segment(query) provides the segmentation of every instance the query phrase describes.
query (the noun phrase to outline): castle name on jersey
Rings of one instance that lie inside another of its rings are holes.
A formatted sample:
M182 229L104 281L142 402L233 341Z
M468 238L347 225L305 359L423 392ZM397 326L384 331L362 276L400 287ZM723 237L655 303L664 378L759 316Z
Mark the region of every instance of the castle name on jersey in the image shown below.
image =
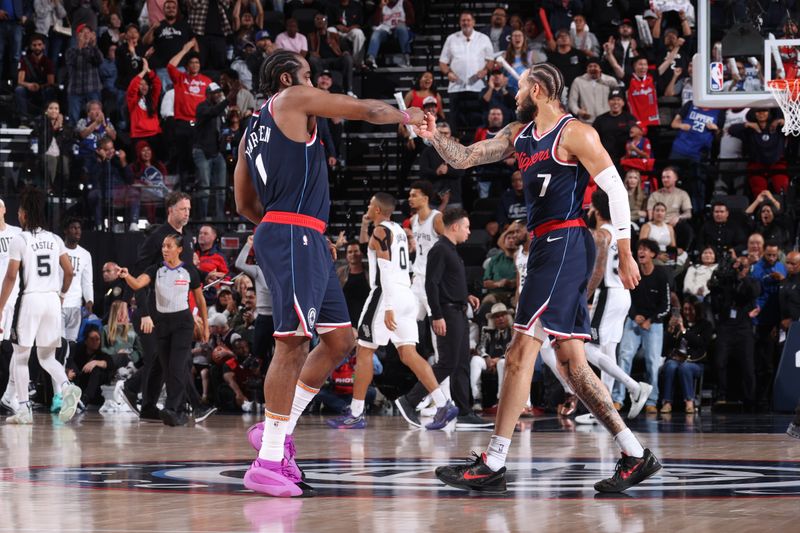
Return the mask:
M251 157L251 152L256 145L261 142L268 143L271 135L271 128L263 125L259 125L258 128L250 133L247 140L247 145L245 153L247 157Z
M550 159L550 149L546 150L541 150L531 155L529 155L523 152L516 152L516 156L518 164L519 170L523 173L533 165L538 162Z
M36 252L42 250L53 250L55 242L47 240L48 241L32 241L30 245L32 251Z

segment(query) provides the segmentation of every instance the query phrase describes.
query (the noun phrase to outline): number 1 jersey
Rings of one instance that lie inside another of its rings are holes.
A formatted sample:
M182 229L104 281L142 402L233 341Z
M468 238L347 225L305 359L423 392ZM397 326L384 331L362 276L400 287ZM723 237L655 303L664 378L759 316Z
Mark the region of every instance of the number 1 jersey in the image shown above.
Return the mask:
M60 256L67 252L63 240L58 236L48 231L39 229L34 232L24 231L16 235L11 242L9 253L9 260L21 261L19 274L21 287L20 294L60 292L62 284L59 263Z

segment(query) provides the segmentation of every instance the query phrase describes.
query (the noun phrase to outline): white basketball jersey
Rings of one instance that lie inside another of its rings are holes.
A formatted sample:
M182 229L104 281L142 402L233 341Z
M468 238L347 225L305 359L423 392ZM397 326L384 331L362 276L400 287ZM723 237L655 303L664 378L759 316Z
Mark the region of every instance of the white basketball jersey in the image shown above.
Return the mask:
M14 236L22 232L21 228L11 225L7 225L5 230L0 231L0 280L4 278L8 266L10 246ZM19 291L19 282L17 282L8 300L7 305L14 305Z
M20 275L22 294L60 292L62 284L59 268L60 256L66 253L65 245L60 237L50 232L39 229L34 233L23 231L14 237L11 243L9 255L11 260L21 261Z
M391 236L391 242L389 250L390 255L390 259L393 265L392 276L392 282L403 287L410 287L410 281L408 257L408 239L406 233L400 225L390 221L384 221L379 225L386 229ZM368 248L368 257L370 281L370 288L373 289L381 285L381 278L377 261L377 253L374 249Z
M412 219L412 230L416 243L416 255L413 267L413 272L415 276L425 276L427 264L427 255L434 244L440 239L434 228L434 219L440 212L434 208L429 215L421 224L419 220L419 215L415 215Z
M517 288L517 294L520 293L525 282L527 274L527 265L529 254L524 251L524 246L520 246L515 253L514 260L516 269L519 275L519 284Z
M619 275L619 255L617 242L614 228L611 224L607 223L600 226L611 234L611 240L609 244L603 281L606 288L625 288Z

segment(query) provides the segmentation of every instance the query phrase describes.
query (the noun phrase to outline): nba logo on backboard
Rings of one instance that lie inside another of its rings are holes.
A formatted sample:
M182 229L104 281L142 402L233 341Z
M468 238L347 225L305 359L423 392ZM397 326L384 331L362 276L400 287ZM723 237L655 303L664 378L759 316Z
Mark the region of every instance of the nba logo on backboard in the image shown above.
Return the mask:
M712 62L710 65L710 70L709 74L710 82L710 91L723 91L723 62Z

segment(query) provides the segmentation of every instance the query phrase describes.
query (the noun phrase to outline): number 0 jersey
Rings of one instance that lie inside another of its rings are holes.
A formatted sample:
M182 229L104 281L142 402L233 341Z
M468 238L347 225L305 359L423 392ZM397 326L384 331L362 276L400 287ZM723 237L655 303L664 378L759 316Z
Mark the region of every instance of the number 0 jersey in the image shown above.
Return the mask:
M66 249L62 239L58 236L48 231L39 229L34 232L24 231L16 235L12 240L9 252L9 259L19 261L20 263L21 294L60 292L62 284L59 263L60 256L66 253Z
M327 222L330 208L328 175L325 153L316 129L308 142L299 142L291 140L280 131L273 117L273 102L282 96L280 92L270 98L250 120L245 135L245 156L253 183L265 212L276 211L299 213Z
M392 277L392 282L400 286L406 287L410 287L410 282L408 258L408 242L406 233L401 226L396 223L389 221L384 221L379 225L385 228L391 237L391 241L389 249L390 259L393 264ZM367 254L368 258L370 282L370 288L373 289L381 285L381 277L377 260L377 252L370 247Z
M589 179L589 172L577 161L562 161L558 159L557 149L564 127L575 118L567 113L549 130L540 134L536 133L534 121L525 125L514 140L517 162L524 181L524 191L527 207L527 227L530 231L546 222L578 219L583 215L582 202Z

